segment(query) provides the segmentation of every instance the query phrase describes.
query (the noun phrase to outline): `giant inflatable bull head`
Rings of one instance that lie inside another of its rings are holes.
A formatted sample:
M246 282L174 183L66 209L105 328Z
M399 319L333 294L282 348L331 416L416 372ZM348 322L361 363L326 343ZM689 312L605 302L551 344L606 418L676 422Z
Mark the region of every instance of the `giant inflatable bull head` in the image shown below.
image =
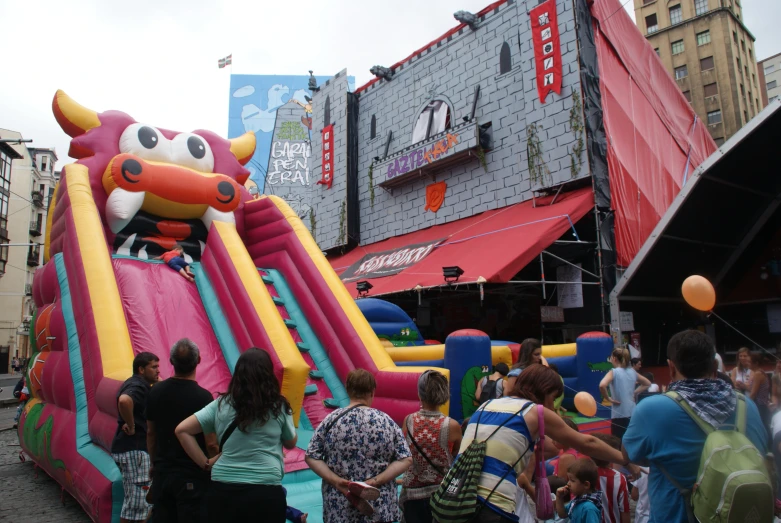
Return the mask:
M176 132L137 122L127 114L117 111L95 112L80 105L61 90L54 95L53 112L62 129L73 138L69 154L87 169L94 200L101 215L109 242L115 253L150 258L170 249L177 242L184 247L187 261L200 259L208 229L214 220L241 224L234 215L250 197L243 185L250 173L242 166L250 160L255 148L255 137L252 131L229 141L209 131ZM46 256L58 252L57 237L47 239Z

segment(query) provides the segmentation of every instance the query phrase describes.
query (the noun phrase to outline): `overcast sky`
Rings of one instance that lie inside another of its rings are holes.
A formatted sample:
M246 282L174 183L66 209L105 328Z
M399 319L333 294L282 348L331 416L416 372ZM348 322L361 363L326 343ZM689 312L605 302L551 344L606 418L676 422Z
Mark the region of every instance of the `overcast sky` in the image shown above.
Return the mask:
M368 69L374 64L389 66L457 24L451 14L460 9L475 12L489 4L490 0L327 0L240 1L236 0L139 0L119 2L102 0L59 0L17 1L0 1L4 58L0 86L0 127L20 131L38 147L56 147L60 158L58 169L70 161L67 157L68 137L60 130L51 113L51 100L57 88L63 89L77 101L97 111L120 109L142 122L179 131L209 129L226 136L228 124L229 74L306 74L311 68L319 75L331 75L346 67L359 86L371 77ZM761 59L781 51L781 0L743 0L745 22L756 38L756 56ZM217 69L217 59L233 53L233 68ZM626 10L632 10L632 0L628 0Z

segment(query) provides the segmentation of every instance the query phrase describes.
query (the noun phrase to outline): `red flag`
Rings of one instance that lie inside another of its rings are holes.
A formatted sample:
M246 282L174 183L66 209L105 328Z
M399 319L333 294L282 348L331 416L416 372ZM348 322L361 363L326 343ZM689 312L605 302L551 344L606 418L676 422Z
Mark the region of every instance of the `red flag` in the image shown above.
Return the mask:
M333 133L333 124L326 126L322 131L322 163L321 168L322 172L321 179L316 183L324 185L329 189L331 188L333 181L334 155L333 146L334 142Z
M562 79L562 64L559 33L555 0L547 0L530 11L531 25L535 57L535 63L538 93L541 102L544 104L547 96L551 91L561 95Z

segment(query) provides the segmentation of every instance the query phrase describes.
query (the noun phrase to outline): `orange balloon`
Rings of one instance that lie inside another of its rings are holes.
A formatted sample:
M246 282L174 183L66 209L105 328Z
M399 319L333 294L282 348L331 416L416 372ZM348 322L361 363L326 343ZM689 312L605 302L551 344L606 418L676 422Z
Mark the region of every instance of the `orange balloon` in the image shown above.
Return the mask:
M583 416L592 417L596 415L597 409L597 405L593 396L587 392L581 391L576 394L574 398L574 403L576 408Z
M704 277L697 275L692 275L684 280L681 290L685 301L694 308L701 311L708 311L712 310L715 304L716 300L715 290L711 283Z

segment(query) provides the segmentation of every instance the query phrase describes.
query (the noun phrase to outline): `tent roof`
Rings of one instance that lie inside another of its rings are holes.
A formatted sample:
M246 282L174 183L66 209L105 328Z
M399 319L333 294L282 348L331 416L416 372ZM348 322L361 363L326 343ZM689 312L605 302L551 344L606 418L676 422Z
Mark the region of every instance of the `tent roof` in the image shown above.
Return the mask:
M727 295L738 280L741 266L747 267L781 226L781 180L778 150L781 133L781 100L768 106L695 170L642 247L611 294L611 302L644 301L681 301L681 284L686 277L695 273L704 276L715 285L718 297Z

